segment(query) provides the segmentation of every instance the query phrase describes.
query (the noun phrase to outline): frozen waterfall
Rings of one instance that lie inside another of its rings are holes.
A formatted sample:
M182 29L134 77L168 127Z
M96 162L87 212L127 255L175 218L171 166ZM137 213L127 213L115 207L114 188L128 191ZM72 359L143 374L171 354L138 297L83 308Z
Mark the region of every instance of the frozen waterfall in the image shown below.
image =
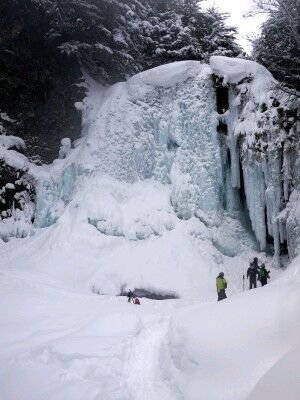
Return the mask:
M290 256L296 252L291 220L292 205L286 208L290 196L298 181L296 157L299 151L299 126L297 127L297 108L289 97L276 88L276 82L265 68L251 61L221 57L212 57L209 66L193 60L164 65L138 74L126 81L107 88L101 87L87 77L88 95L82 104L75 105L82 110L83 120L82 137L72 145L68 139L63 140L60 158L51 165L32 169L36 184L36 200L35 227L43 227L51 225L61 218L69 204L77 208L78 214L102 232L126 236L127 228L121 229L114 220L113 211L101 211L101 201L94 203L83 213L79 211L90 203L83 200L94 195L84 196L80 192L101 190L101 197L108 186L113 190L114 184L108 184L109 179L129 184L154 181L167 187L170 205L178 218L185 220L195 216L208 226L219 226L226 215L239 220L247 230L253 231L260 249L265 251L269 245L274 245L275 264L280 265L280 256L287 246ZM138 229L132 237L146 238L151 231L148 222L142 221L143 233ZM119 207L122 201L122 191L110 201L112 207ZM168 216L165 221L165 226L173 226Z

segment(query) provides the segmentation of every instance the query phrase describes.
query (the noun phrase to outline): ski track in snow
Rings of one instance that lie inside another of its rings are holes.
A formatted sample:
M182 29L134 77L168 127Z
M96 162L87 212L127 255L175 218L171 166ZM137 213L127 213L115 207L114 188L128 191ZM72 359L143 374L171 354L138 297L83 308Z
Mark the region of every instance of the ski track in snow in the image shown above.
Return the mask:
M132 394L133 394L132 398L143 400L158 400L162 399L167 400L174 400L178 397L171 391L167 381L163 381L161 376L160 357L160 352L163 340L167 332L169 322L169 318L166 316L158 316L153 322L150 321L146 321L146 325L143 326L135 339L131 357L128 363L129 372L128 381L128 385Z

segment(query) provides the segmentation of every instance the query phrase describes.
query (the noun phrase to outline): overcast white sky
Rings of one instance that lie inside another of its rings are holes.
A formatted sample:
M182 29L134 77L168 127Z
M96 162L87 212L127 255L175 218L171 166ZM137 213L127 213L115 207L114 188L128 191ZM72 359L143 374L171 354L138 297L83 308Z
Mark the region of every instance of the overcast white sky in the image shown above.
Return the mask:
M259 32L261 23L264 21L264 17L260 15L254 17L248 18L243 18L243 14L247 13L252 9L254 5L253 0L206 0L203 4L205 7L210 5L214 5L223 12L227 12L231 15L228 21L231 25L237 26L239 30L239 43L244 47L246 51L250 51L251 47L249 43L246 39L247 35L258 34Z

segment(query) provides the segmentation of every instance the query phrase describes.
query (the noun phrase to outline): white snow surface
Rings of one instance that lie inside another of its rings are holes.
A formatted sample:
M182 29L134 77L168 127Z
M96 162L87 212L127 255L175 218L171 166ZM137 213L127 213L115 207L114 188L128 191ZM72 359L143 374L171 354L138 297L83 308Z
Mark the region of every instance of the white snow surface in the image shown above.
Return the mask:
M213 57L210 66L193 61L168 65L136 75L126 82L103 88L89 80L89 93L83 104L83 137L72 144L67 138L62 144L60 159L49 166L37 167L23 159L36 182L37 198L36 227L29 238L12 238L6 243L0 241L1 264L0 279L0 350L0 399L7 400L200 400L256 400L274 398L277 383L270 387L270 383L280 375L286 398L294 399L299 390L298 380L288 378L289 370L298 367L292 350L298 351L300 328L300 290L299 257L285 273L271 267L271 258L259 250L238 196L238 173L231 182L230 170L238 167L233 163L225 171L224 152L217 130L218 119L211 72L222 74L228 82L236 83L251 73L258 80L256 96L263 98L271 79L263 68L243 60L231 61L222 57ZM255 255L271 269L271 285L243 293L243 275ZM264 241L258 204L265 201L252 181L255 169L249 172L248 200L253 228L260 241ZM145 289L153 292L178 295L180 299L157 301L142 298L140 307L129 303L119 292L135 288ZM215 277L223 270L228 281L228 300L216 303ZM230 143L232 161L236 160L234 134L232 130ZM12 164L20 161L13 151L4 149ZM296 221L292 205L287 218L292 226ZM226 117L235 130L233 112Z
M2 269L0 280L1 295L0 338L0 398L7 400L38 400L42 398L49 400L117 400L134 399L153 400L198 399L202 397L211 400L245 400L274 398L280 400L284 397L293 400L299 396L298 359L293 351L299 347L300 323L299 319L300 299L299 279L283 278L266 287L234 295L221 303L187 299L158 301L141 299L141 306L130 305L124 297L100 296L75 291L50 279L46 274L39 274L35 271Z
M300 358L300 345L298 343L287 352L261 379L247 400L260 400L269 399L280 400L286 398L290 400L298 400L300 391L300 380L297 372L300 368L299 362Z
M264 67L256 62L244 59L232 58L221 56L212 56L210 60L210 65L213 72L218 76L223 76L225 84L238 84L242 82L245 78L253 78L252 86L252 90L259 100L259 96L266 95L266 91L270 90L270 89L276 82L271 73Z
M20 138L15 136L7 135L1 135L0 138L0 146L2 146L8 149L12 147L16 147L18 149L25 149L25 142Z

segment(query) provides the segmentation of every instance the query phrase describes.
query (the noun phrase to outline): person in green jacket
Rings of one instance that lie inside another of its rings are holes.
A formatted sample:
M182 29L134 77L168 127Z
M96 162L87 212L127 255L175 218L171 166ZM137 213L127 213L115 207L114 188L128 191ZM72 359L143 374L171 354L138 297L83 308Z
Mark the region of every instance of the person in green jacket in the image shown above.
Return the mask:
M268 279L270 279L270 271L267 270L265 266L265 264L262 264L259 269L258 272L259 276L258 278L260 281L262 286L266 285L268 283Z
M225 273L221 272L216 279L216 285L218 296L218 301L222 300L227 298L226 294L227 282L225 278L224 279L224 274Z

